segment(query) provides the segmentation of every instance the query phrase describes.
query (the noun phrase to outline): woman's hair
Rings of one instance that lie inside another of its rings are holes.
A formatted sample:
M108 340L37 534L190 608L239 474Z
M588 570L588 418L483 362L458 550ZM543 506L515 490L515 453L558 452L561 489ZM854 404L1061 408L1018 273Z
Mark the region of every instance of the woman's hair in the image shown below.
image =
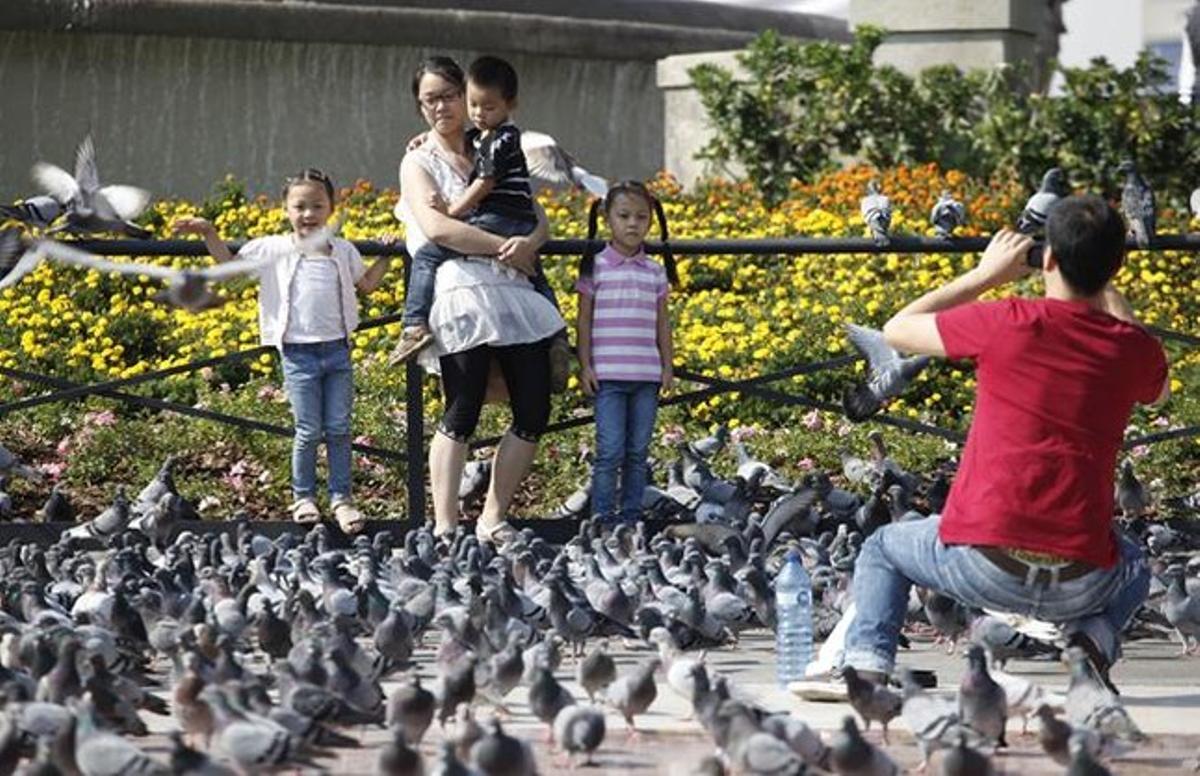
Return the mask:
M602 206L606 216L610 212L617 196L622 194L642 197L654 212L659 222L663 262L669 282L673 285L678 285L678 277L675 260L669 244L669 234L665 214L660 200L651 193L642 181L627 180L611 185L604 198L593 201L589 211L587 239L589 243L582 256L580 270L580 277L591 277L594 272L594 262L595 252L590 243L595 240L598 229L598 215Z
M460 91L465 89L465 77L462 69L454 59L445 56L435 55L427 58L418 64L414 72L411 85L412 96L420 109L419 92L421 79L428 74L435 75L455 85Z
M311 182L319 183L327 194L331 207L336 201L334 185L331 178L319 169L313 168L305 168L299 172L286 178L282 191L282 195L285 201L292 187L302 183Z

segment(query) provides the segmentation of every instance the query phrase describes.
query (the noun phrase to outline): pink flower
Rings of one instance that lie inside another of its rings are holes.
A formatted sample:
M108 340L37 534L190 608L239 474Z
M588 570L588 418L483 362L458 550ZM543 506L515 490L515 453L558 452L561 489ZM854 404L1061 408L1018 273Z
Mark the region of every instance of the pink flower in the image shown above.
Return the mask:
M83 419L83 424L86 426L107 427L114 426L117 421L115 414L112 410L105 410L86 413Z
M257 392L257 398L261 401L271 401L276 402L280 400L282 396L282 391L276 386L269 384L265 384Z
M816 408L804 415L802 421L806 429L813 431L820 431L824 426L824 422L819 411Z
M57 444L56 449L57 453L62 456L68 455L73 445L73 441L71 436L67 435Z
M1169 420L1165 416L1161 416L1154 419L1150 424L1156 427L1163 428L1170 426Z
M815 462L811 458L805 457L797 462L798 468L803 471L811 471L815 466Z
M836 432L839 437L843 437L851 433L853 429L853 425L849 421L843 420L838 425Z
M51 462L39 464L36 468L52 480L57 481L61 476L67 465L66 462Z
M1137 445L1130 452L1131 456L1135 458L1139 458L1143 457L1149 453L1150 449L1148 445Z
M661 437L662 444L669 446L673 446L684 441L684 432L681 426L675 425L667 428L662 432Z

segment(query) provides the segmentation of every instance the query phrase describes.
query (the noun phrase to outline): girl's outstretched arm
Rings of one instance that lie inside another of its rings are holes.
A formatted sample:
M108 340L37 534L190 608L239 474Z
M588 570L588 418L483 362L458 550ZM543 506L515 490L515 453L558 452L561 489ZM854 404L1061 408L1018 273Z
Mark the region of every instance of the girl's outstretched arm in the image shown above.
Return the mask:
M233 259L233 255L226 244L220 238L213 224L204 218L193 217L180 219L174 222L172 230L174 234L197 234L201 235L210 254L218 263L228 262Z
M667 303L668 297L665 295L659 299L656 324L657 334L657 342L662 363L661 390L668 391L673 387L674 377L673 363L674 353L670 316Z

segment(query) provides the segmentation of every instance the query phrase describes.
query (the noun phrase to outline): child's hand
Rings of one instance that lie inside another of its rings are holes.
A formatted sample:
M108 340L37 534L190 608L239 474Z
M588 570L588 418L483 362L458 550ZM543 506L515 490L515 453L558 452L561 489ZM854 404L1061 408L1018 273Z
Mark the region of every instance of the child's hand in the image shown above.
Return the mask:
M406 152L410 152L415 150L424 144L428 135L428 132L421 132L410 139L406 145Z
M381 244L391 247L402 241L401 234L394 232L389 232L379 236L378 240Z
M580 370L579 377L580 386L586 396L594 396L598 390L599 384L594 372L590 366L582 365Z
M430 193L427 199L427 205L432 209L442 214L446 214L448 210L448 204L445 199L441 194L435 191Z
M205 237L209 234L216 234L216 230L212 223L203 218L197 217L180 218L172 223L172 234L198 234Z
M661 377L661 384L660 393L667 393L673 388L674 380L673 366L668 364L663 367Z

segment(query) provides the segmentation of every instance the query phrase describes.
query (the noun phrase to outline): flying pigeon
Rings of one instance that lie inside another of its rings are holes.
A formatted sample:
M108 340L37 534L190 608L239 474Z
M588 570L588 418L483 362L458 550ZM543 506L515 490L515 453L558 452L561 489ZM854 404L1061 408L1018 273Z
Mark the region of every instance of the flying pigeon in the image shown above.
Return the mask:
M95 159L95 147L89 134L77 148L75 172L73 176L55 165L44 162L35 163L31 174L37 184L65 209L66 223L49 231L65 230L83 234L102 232L114 232L140 239L149 238L150 232L130 222L144 211L150 200L150 194L141 188L125 185L113 185L101 186Z
M550 186L580 186L596 197L604 198L608 191L608 182L603 178L590 173L585 169L548 134L527 130L521 132L521 145L531 177Z
M1148 184L1138 171L1134 162L1126 159L1118 166L1118 171L1125 174L1126 180L1122 191L1121 206L1130 232L1133 236L1138 247L1142 249L1148 248L1156 233L1156 218L1154 193Z
M0 205L0 220L13 220L21 222L39 229L48 229L63 212L63 206L53 197L45 195L40 195L21 200L11 205Z
M943 190L939 198L932 208L929 222L934 226L936 236L943 239L951 237L954 231L966 222L966 211L963 203L955 199L948 190Z
M847 386L843 393L843 407L848 419L857 422L864 420L878 412L888 400L902 393L913 379L931 362L928 356L903 357L886 343L880 331L848 323L847 332L852 344L868 361L870 376L866 382Z
M890 241L889 232L892 216L891 200L881 192L880 185L877 180L872 180L868 183L867 194L861 199L860 210L863 218L870 230L875 244L882 247L888 245Z
M1061 168L1056 167L1048 169L1043 177L1040 189L1030 197L1017 221L1017 231L1027 235L1036 235L1043 230L1050 211L1059 199L1070 194L1065 174Z

